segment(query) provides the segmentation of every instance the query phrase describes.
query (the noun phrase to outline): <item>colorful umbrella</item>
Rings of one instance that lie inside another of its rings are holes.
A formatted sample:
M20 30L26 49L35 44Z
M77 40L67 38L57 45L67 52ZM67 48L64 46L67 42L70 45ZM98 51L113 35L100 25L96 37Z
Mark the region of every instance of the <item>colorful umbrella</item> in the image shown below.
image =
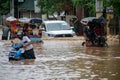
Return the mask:
M9 17L8 18L7 16L6 21L10 22L17 21L17 19L15 17L11 16Z

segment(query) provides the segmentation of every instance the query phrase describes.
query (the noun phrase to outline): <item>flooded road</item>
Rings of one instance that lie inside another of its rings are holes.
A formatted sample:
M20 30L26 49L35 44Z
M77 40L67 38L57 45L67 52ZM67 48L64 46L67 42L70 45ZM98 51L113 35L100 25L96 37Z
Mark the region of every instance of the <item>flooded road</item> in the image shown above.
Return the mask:
M0 80L120 80L120 45L116 44L111 44L110 43L109 48L91 47L85 47L81 46L82 41L80 40L44 40L44 44L40 45L39 43L35 44L34 45L35 53L37 58L35 59L37 60L31 60L17 61L13 61L9 62L8 59L8 52L10 49L10 42L1 41L0 44L0 50L1 48L0 57Z

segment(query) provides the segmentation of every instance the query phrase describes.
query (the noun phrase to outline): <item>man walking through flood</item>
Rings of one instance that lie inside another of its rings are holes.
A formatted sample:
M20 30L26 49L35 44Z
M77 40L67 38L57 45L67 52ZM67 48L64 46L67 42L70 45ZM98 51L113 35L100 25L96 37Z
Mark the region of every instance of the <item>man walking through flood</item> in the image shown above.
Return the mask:
M2 40L8 40L8 34L10 30L9 26L3 26L2 33L3 31L2 36Z

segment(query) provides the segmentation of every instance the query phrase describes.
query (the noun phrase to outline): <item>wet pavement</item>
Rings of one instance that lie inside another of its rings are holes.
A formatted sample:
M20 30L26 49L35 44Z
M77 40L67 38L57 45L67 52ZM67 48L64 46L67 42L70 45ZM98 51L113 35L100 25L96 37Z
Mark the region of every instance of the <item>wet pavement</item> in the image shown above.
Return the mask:
M34 43L34 48L36 56L36 58L35 60L31 60L13 61L8 61L8 53L11 47L10 41L0 41L0 51L1 49L0 56L0 80L120 80L120 45L117 43L115 43L109 42L109 46L108 48L94 47L85 47L81 46L82 40L56 40L52 39L54 40L44 40L44 44L36 43Z

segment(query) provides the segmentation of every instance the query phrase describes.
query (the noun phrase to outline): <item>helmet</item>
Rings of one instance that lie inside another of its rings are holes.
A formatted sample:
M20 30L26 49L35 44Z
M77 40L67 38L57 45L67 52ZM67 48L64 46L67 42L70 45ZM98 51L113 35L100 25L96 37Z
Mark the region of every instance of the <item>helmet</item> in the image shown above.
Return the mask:
M20 36L24 35L23 34L23 32L22 31L18 31L17 35Z
M22 31L18 31L17 35L20 40L22 40L23 36L23 32Z

